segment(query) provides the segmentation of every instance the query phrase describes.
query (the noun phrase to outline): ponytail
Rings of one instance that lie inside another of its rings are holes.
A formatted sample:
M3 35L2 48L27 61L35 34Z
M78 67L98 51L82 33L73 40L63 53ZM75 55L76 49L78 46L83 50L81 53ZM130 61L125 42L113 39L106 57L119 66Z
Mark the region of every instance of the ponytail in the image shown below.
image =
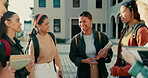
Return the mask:
M34 27L29 35L28 43L26 49L25 50L25 54L30 54L28 53L30 42L31 42L31 38L37 34L37 32L36 28L35 29Z

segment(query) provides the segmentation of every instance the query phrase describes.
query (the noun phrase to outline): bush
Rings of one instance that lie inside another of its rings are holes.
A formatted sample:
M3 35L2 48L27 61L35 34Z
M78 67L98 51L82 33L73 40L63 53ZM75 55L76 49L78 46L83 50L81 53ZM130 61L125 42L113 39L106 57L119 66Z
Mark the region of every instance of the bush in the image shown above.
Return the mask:
M57 43L65 43L65 39L56 38Z

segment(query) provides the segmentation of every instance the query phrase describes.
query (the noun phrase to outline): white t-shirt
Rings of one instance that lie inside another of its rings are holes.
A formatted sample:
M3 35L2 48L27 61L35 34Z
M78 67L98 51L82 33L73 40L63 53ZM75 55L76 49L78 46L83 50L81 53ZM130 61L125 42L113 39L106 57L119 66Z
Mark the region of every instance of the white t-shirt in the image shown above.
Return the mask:
M84 35L84 39L86 47L86 51L85 51L87 56L90 57L95 57L96 53L96 49L94 45L94 39L93 34L89 35Z

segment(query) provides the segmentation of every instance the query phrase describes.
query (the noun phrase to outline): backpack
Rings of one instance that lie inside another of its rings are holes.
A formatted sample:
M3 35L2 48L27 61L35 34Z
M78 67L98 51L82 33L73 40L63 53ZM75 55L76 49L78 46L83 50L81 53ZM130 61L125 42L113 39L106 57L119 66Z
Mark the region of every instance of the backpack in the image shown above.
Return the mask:
M78 47L78 34L77 34L74 36L76 47ZM98 37L101 44L101 36L100 32L98 32Z
M11 54L11 47L8 41L4 39L0 39L0 43L1 42L4 44L6 53L6 56L10 56Z
M35 34L34 36L31 37L32 42L33 40L34 52L35 52L34 55L35 59L35 63L37 63L37 59L39 56L39 50L40 52L39 47L39 43L37 38ZM55 38L54 34L50 32L47 33L50 35L53 40L55 45L56 45ZM55 59L53 59L54 67L54 68L56 72ZM30 42L29 43L30 45ZM27 47L27 49L28 49L28 48Z
M146 27L148 30L148 27L143 23L139 23L134 26L134 30L133 39L136 40L137 32L140 27Z

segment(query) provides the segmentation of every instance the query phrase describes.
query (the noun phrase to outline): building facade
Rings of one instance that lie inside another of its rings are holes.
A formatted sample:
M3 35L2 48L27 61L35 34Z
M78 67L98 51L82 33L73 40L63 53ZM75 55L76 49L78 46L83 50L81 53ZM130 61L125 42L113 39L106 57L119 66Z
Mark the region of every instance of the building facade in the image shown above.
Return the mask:
M23 36L21 40L23 41L27 41L29 38L29 33L30 35L32 28L33 30L32 20L28 20L27 22L25 19L24 24Z
M50 20L50 31L54 33L57 39L58 38L64 39L66 40L70 40L73 36L81 31L78 24L78 17L82 11L88 11L92 14L93 18L92 28L98 31L100 31L107 35L110 38L114 38L118 39L120 35L120 33L121 29L122 31L123 25L119 17L120 7L122 3L126 1L127 0L34 0L34 14L47 14Z

